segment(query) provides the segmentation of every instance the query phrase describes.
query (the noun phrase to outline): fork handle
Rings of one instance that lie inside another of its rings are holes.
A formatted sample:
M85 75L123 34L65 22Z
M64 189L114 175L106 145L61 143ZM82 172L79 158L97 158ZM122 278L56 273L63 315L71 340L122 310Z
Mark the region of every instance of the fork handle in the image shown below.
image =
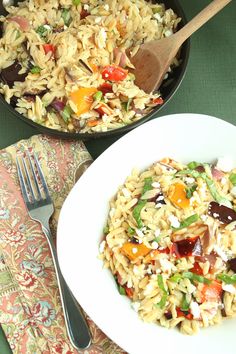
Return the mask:
M68 335L73 346L77 349L84 349L88 348L91 343L91 335L83 314L79 306L67 285L62 275L60 268L56 251L52 238L50 231L42 225L42 229L47 239L51 252L53 260L57 278L59 289L65 321L66 326Z

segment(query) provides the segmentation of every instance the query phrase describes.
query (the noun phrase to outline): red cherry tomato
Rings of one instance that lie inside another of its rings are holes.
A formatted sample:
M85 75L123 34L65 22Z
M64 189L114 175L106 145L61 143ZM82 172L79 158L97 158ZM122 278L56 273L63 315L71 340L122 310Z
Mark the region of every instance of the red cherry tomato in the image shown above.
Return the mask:
M122 81L127 77L128 71L118 66L114 65L107 65L109 66L105 66L102 71L102 76L104 80L114 81L117 82Z
M153 100L153 102L154 104L161 105L165 102L164 101L162 97L159 97Z

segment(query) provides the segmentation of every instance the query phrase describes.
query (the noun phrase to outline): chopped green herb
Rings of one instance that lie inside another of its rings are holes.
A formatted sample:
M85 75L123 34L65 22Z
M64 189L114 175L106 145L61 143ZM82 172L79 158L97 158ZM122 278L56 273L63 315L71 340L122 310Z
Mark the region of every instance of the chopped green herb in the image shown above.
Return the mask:
M48 29L43 26L45 25L43 25L39 26L36 30L36 33L38 33L40 37L44 39L47 35L48 33Z
M68 104L61 113L62 117L67 124L73 111L72 110Z
M109 232L109 228L107 224L103 229L103 233L106 234L110 233Z
M123 102L123 104L122 105L125 111L128 112L130 108L130 103L131 105L132 100L130 97L127 102Z
M137 204L134 208L132 213L134 218L136 221L138 228L142 228L143 224L141 218L141 211L145 205L146 203L146 201L144 200L139 200Z
M41 72L42 69L39 67L37 66L35 66L30 69L30 70L32 74L36 74Z
M236 186L236 173L231 173L229 177L230 182L234 185L232 186Z
M61 15L65 25L68 26L69 26L69 23L70 25L72 18L71 20L70 10L65 8L63 10L62 8Z
M143 191L142 190L142 195L146 193L148 191L154 188L152 186L153 181L152 177L147 177L146 179L145 177Z
M197 167L202 165L202 163L199 163L195 161L193 161L189 163L188 162L187 167L192 170L196 168Z
M163 295L159 303L156 304L156 306L160 307L162 309L164 308L168 297L169 293L165 288L165 287L162 275L158 274L157 279L158 284L159 288L163 291Z
M135 230L129 226L128 229L128 234L130 235L134 235L135 234Z
M81 0L73 0L73 4L76 6L78 6L80 4Z
M159 303L156 304L156 306L160 307L162 309L165 307L168 296L168 294L164 294L161 299Z
M101 101L101 100L103 96L103 95L102 91L97 91L93 96L94 101L99 101L97 102Z
M174 274L171 278L168 279L171 281L175 283L177 283L182 279L182 275L178 273Z
M188 280L196 281L200 283L208 284L212 283L210 282L212 281L200 275L190 272L185 272L183 273L182 274L183 278L190 279Z
M189 200L193 195L193 192L196 191L197 187L197 186L195 183L194 185L186 187L186 196Z
M175 230L180 230L189 226L193 223L197 221L198 221L199 217L198 214L194 214L192 215L181 222L179 227L177 228L171 227Z
M236 274L232 275L223 274L219 274L217 277L217 279L218 279L226 283L227 284L236 284Z
M121 296L122 295L126 295L126 291L125 290L121 285L117 284L118 290Z
M180 308L182 311L188 311L190 306L190 304L187 300L187 298L186 294L183 294L183 297Z

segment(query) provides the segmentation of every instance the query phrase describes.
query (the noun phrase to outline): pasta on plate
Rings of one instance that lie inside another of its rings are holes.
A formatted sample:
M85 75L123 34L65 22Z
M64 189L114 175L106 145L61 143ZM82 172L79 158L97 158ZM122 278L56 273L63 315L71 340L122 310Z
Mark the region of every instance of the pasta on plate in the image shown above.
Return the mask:
M112 199L102 241L100 245L100 258L104 261L104 266L110 269L115 278L119 292L131 299L133 308L144 321L156 323L168 328L179 327L182 334L196 334L198 329L220 323L223 317L231 317L236 316L236 170L226 158L219 158L217 162L211 164L192 161L187 166L170 158L165 158L142 171L134 169Z

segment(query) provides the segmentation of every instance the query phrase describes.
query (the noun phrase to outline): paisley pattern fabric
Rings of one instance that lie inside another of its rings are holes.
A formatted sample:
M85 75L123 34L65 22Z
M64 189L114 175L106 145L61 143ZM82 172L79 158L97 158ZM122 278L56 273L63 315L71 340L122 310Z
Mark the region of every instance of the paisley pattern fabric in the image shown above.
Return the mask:
M61 207L75 181L92 161L91 157L82 142L64 141L41 135L36 135L28 140L24 140L1 151L0 156L0 322L14 354L74 354L79 353L71 345L67 336L55 273L49 247L39 224L29 218L20 190L15 163L16 154L26 149L33 150L38 157L46 177L55 208L55 212L51 220L51 230L55 239L57 222ZM93 345L83 354L96 354L100 353L113 354L125 353L115 344L87 317L93 338Z

